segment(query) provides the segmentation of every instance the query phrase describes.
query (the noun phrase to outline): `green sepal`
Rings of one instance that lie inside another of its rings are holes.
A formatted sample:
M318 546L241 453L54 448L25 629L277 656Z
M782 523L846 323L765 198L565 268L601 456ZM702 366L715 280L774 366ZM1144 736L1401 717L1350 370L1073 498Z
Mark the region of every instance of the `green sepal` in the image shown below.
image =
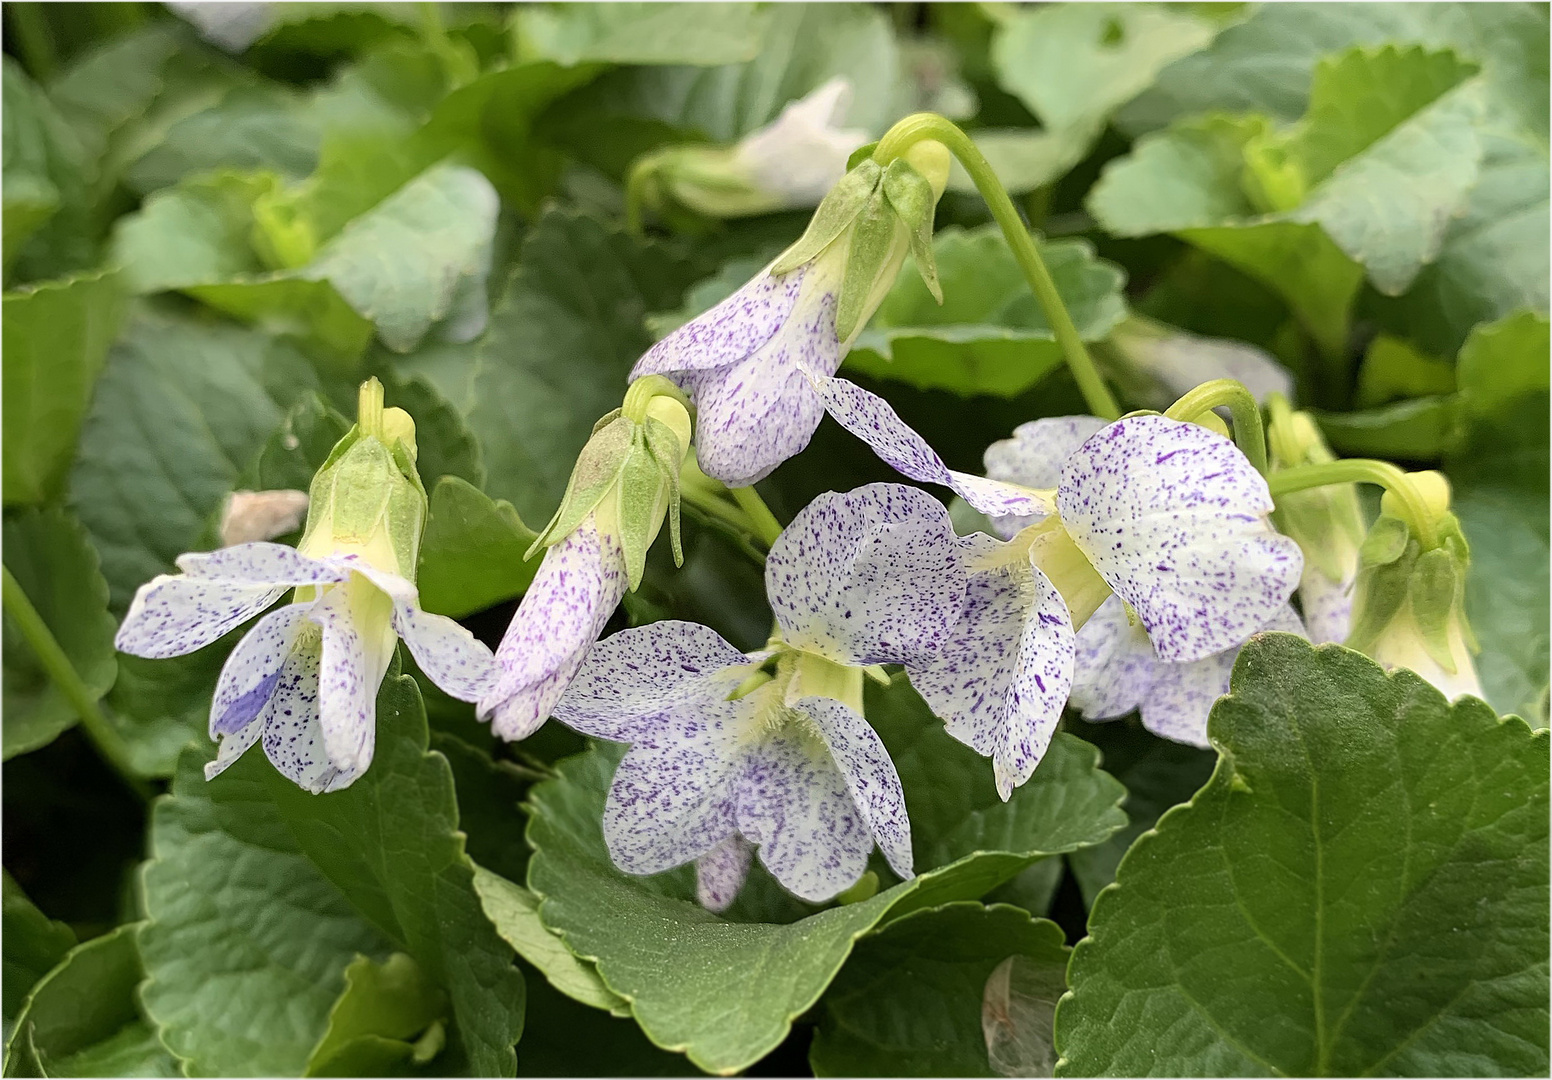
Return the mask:
M595 425L594 432L578 457L561 503L555 514L527 551L525 559L532 558L538 551L561 541L576 530L622 476L632 449L632 435L635 425L616 411Z
M848 158L846 167L848 171L854 169L865 161L871 160L878 145L878 140L864 145L855 150Z
M684 562L681 529L681 509L680 470L686 455L686 450L675 431L667 424L650 416L645 422L647 447L656 461L667 486L667 511L671 547L676 567L682 567Z
M305 551L320 529L327 529L333 540L365 542L385 523L397 564L397 573L413 582L429 502L414 461L403 443L396 440L391 449L377 438L366 436L357 424L336 444L310 484L308 518L299 547Z
M630 452L619 475L618 494L618 536L622 549L630 589L633 593L639 586L644 574L646 555L662 518L667 492L659 464L648 446L647 426L633 424Z
M1442 548L1435 548L1419 555L1410 578L1409 589L1413 612L1424 646L1430 657L1449 673L1456 674L1457 666L1451 652L1448 633L1451 616L1460 590L1455 562L1449 552Z
M904 159L900 158L890 163L883 176L881 187L890 205L905 227L911 254L922 280L938 304L943 304L943 295L932 246L936 201L930 182Z
M1404 554L1411 539L1410 529L1404 520L1383 514L1375 521L1360 548L1361 565L1366 567L1386 565L1395 562Z
M1413 541L1408 544L1402 554L1386 562L1368 564L1360 571L1355 587L1356 591L1351 627L1344 645L1360 651L1369 651L1398 613L1407 599L1412 568L1419 554L1419 546Z
M810 262L834 242L859 215L876 191L883 174L882 167L868 158L847 173L825 197L816 210L803 236L775 260L770 271L776 274L786 273Z
M850 237L844 275L837 303L836 332L840 341L848 343L868 313L868 300L885 269L894 247L898 222L882 191L875 191L857 217Z

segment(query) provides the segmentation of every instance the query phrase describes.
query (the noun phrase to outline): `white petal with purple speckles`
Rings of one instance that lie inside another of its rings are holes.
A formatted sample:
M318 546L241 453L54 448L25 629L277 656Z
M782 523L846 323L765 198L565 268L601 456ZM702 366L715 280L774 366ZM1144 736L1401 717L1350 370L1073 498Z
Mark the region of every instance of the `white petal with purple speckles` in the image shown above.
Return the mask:
M870 830L853 801L846 782L817 733L805 733L791 725L750 747L736 782L736 817L738 831L759 847L759 860L785 888L803 899L815 902L827 901L856 882L864 872L874 843Z
M450 618L426 612L420 608L417 588L413 583L396 574L357 563L353 568L385 593L393 602L393 626L426 676L442 690L458 700L475 702L494 688L498 672L491 651L469 631Z
M621 631L595 644L553 712L556 718L583 734L618 741L629 741L636 721L692 701L716 697L719 687L724 698L743 676L735 670L751 661L710 628L696 623L668 620Z
M988 478L1037 489L1056 489L1063 463L1088 438L1106 425L1106 421L1096 417L1080 415L1042 418L1019 425L1011 438L995 442L986 449L983 458ZM1046 515L995 516L992 525L1006 540Z
M1298 590L1310 639L1315 644L1344 642L1350 630L1353 601L1352 582L1334 582L1317 568L1307 564Z
M1140 623L1131 620L1120 597L1113 595L1105 600L1077 633L1075 675L1070 704L1092 722L1126 716L1146 699L1158 662L1146 631Z
M767 342L786 322L799 296L807 266L778 277L762 271L727 299L667 335L637 361L630 374L631 381L650 374L672 375L676 373L723 367L746 358Z
M943 647L962 607L965 577L948 512L924 491L897 484L872 484L844 493L827 493L816 498L795 517L772 546L765 567L767 594L786 642L837 661L857 665L923 661Z
M115 648L128 654L157 659L187 654L203 647L264 610L285 592L285 587L240 584L176 575L161 575L139 588L115 639Z
M910 826L900 781L894 764L878 735L865 719L840 702L829 698L810 697L799 700L796 707L807 714L819 730L846 783L852 798L889 865L904 880L914 876Z
M1265 482L1232 442L1197 425L1144 415L1115 422L1085 442L1065 463L1057 497L1065 528L1104 579L1138 613L1160 657L1173 661L1198 660L1236 644L1264 625L1283 607L1299 581L1303 560L1296 542L1273 532L1265 516L1273 507Z
M315 629L302 634L282 669L263 731L263 750L277 770L304 789L314 793L322 792L339 779L339 772L326 753L319 717L319 671L321 655L321 636Z
M1147 729L1164 738L1205 748L1210 745L1207 735L1207 724L1211 708L1218 698L1229 692L1232 671L1240 649L1239 645L1199 661L1184 663L1156 662L1152 684L1141 705L1141 719ZM1286 605L1263 631L1279 631L1305 636L1304 628L1297 614Z
M346 580L349 571L341 567L338 560L313 559L288 546L270 542L249 542L209 552L187 553L175 560L180 569L192 578L215 579L252 585L293 586L332 583Z
M829 414L846 429L869 445L881 459L908 478L950 487L976 509L990 515L1049 514L1051 508L1032 493L1004 483L949 469L921 436L908 426L885 400L842 378L827 378L823 372L810 372L810 379Z
M287 605L261 618L231 652L224 663L212 701L209 722L209 734L214 739L234 734L258 720L273 696L284 662L292 650L311 603Z
M713 912L719 913L726 910L736 898L746 879L752 860L754 849L743 837L734 834L696 860L697 898L703 907Z
M308 617L323 629L319 677L319 718L328 759L343 771L364 771L369 766L375 742L375 700L382 673L372 673L368 658L367 628L359 626L346 589L334 589L312 607Z
M591 514L571 536L549 548L494 657L500 670L495 687L479 701L479 715L490 718L495 733L507 741L526 738L548 718L623 595L627 582L622 554L616 541L600 536Z
M652 874L695 860L727 838L735 830L732 784L740 764L739 742L747 737L754 708L750 700L725 701L726 689L719 695L670 709L636 724L630 749L616 770L604 811L603 834L614 864L628 874Z
M992 759L999 794L1005 799L1032 774L1051 739L1072 682L1073 634L1065 603L1041 571L1031 565L978 570L969 576L965 606L947 646L927 663L906 668L910 680L954 738ZM984 560L1003 545L989 536L977 534L960 539L968 561Z
M267 730L267 723L262 720L256 720L236 731L220 738L216 760L207 763L204 767L204 774L207 781L213 780L244 754Z
M839 346L834 337L833 316L825 313L806 317L799 311L790 324L753 356L729 368L683 376L680 381L697 406L695 441L697 460L703 472L732 487L749 486L807 447L824 414L823 405L794 358L806 353L833 367L839 363Z

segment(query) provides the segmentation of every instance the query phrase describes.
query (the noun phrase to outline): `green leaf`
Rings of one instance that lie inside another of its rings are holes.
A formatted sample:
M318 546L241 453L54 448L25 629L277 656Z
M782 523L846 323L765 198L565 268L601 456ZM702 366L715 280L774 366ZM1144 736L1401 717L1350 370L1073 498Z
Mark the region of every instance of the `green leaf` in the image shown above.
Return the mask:
M560 101L545 114L538 128L545 138L611 176L622 177L634 159L664 143L705 140L728 144L774 120L788 104L840 75L852 83L853 95L845 125L878 134L904 113L895 98L904 63L886 14L874 6L856 3L773 5L759 55L745 63L716 67L693 66L635 67L608 72Z
M575 956L560 937L546 928L539 917L539 898L527 889L483 868L475 867L475 885L486 914L498 932L522 958L539 970L556 990L581 1003L620 1016L629 1016L629 1003L608 989L592 964Z
M1547 1069L1547 738L1465 696L1452 709L1437 691L1406 670L1389 675L1357 653L1331 645L1316 649L1291 635L1269 634L1248 643L1235 666L1232 695L1214 706L1208 731L1224 754L1208 786L1137 842L1119 867L1117 886L1099 896L1068 973L1072 990L1056 1010L1059 1074L1173 1073L1201 1075L1538 1074Z
M1088 200L1089 209L1111 232L1128 237L1171 231L1262 280L1284 296L1328 355L1339 354L1345 343L1350 307L1364 269L1381 292L1398 294L1439 254L1450 217L1461 211L1478 174L1480 101L1477 83L1464 82L1472 69L1451 54L1389 48L1345 52L1318 65L1305 118L1287 132L1277 133L1264 117L1188 119L1138 142L1131 156L1109 166Z
M417 1060L416 1040L446 1016L446 997L435 985L427 982L412 957L396 952L379 964L367 957L357 957L345 970L345 987L330 1014L328 1028L310 1057L304 1076L345 1076L370 1074L360 1066L372 1065L371 1075L405 1075L401 1070Z
M84 198L83 151L75 135L39 89L26 76L19 65L7 55L3 68L3 111L6 121L3 142L3 265L8 277L13 264L35 235L67 204L79 204ZM65 221L65 236L74 223Z
M32 990L7 1043L5 1075L96 1077L101 1076L172 1077L180 1075L174 1061L147 1026L136 1004L135 991L144 973L135 940L139 926L130 923L74 948Z
M122 282L116 274L99 272L4 295L3 343L6 360L3 368L4 500L7 505L40 502L59 495L95 384L122 321L125 308Z
M1102 133L1111 114L1151 84L1160 71L1173 61L1205 47L1213 38L1213 26L1206 20L1181 8L1147 4L1109 3L1052 5L1021 10L1002 21L994 32L990 59L1000 87L1017 98L1042 121L1043 132L977 134L977 140L991 160L1000 179L1007 172L1020 176L1015 186L1024 191L1051 182L1080 161Z
M512 1048L522 1031L523 980L512 966L512 953L486 920L473 886L473 865L465 852L451 770L443 755L429 750L424 706L412 677L389 677L378 696L377 739L370 770L348 789L314 797L266 766L265 783L285 823L317 867L367 919L416 960L425 975L448 993L454 1020L451 1041L465 1067L479 1075L509 1075L516 1066Z
M1025 866L1035 857L1063 853L1102 843L1127 822L1118 805L1126 793L1117 781L1099 769L1100 757L1090 744L1061 732L1055 736L1033 777L1004 802L997 796L991 762L949 736L923 700L902 677L886 689L870 683L866 691L866 714L894 760L906 796L917 872L948 865L978 851L1017 856Z
M113 640L116 625L107 609L108 588L99 570L98 559L82 526L65 510L52 507L22 511L5 517L3 546L5 563L67 657L87 691L97 700L113 686L117 672ZM3 758L43 747L78 720L76 708L47 674L32 647L8 616L4 620L4 695Z
M787 924L728 922L696 905L688 867L650 878L623 876L610 863L601 832L602 807L620 748L602 747L558 764L556 778L536 785L530 793L530 888L540 899L540 918L580 958L593 963L606 988L628 1001L633 1015L656 1045L684 1051L696 1065L711 1072L736 1072L764 1055L784 1038L794 1018L811 1006L842 967L858 935L912 910L980 896L1046 854L1101 840L1121 824L1119 785L1096 771L1097 755L1077 740L1061 740L1009 806L999 811L989 764L941 734L941 726L903 684L887 692L870 690L869 714L898 764L912 818L924 821L916 838L916 859L926 872L867 900L828 909ZM751 970L770 973L759 981L747 978Z
M223 171L198 175L148 196L138 213L128 215L118 221L110 248L110 259L122 267L126 286L136 294L187 288L247 274L258 274L267 269L253 250L251 238L254 228L253 205L260 197L277 189L279 179L276 174Z
M268 170L295 181L309 175L317 165L320 128L318 121L305 98L274 82L233 86L216 102L173 121L162 137L124 171L125 184L143 195L174 184L189 176L223 170Z
M577 457L598 418L620 405L631 366L651 342L643 326L646 312L670 309L696 275L693 267L654 244L643 244L586 216L553 209L542 216L524 239L516 268L493 312L490 329L479 348L470 425L479 439L490 478L489 494L511 501L526 521L547 521L562 498Z
M1476 663L1486 697L1499 709L1517 712L1539 728L1548 723L1548 399L1546 361L1548 326L1546 316L1524 313L1474 330L1458 360L1463 431L1444 464L1454 488L1453 506L1472 551L1465 596L1467 615L1483 649Z
M1100 890L1115 880L1116 867L1138 836L1154 826L1160 816L1171 807L1186 801L1207 781L1217 760L1215 753L1153 736L1131 718L1122 721L1093 724L1068 719L1067 728L1099 747L1106 771L1123 784L1127 792L1124 808L1130 823L1103 843L1068 853L1067 859L1087 905L1091 907Z
M687 3L642 3L608 2L583 6L564 4L526 6L514 12L514 30L523 59L544 59L571 66L587 62L626 64L680 64L713 65L752 60L759 51L768 13L754 3L722 3L713 8Z
M178 316L151 307L136 311L109 357L82 431L77 459L70 480L71 502L97 548L110 589L110 610L125 612L135 589L158 573L172 572L175 556L191 549L237 478L275 430L289 404L319 385L309 362L287 341L228 323Z
M967 231L950 226L934 237L934 251L945 300L940 307L917 274L902 272L847 359L848 368L871 376L899 380L923 389L947 389L964 395L995 394L1010 397L1030 388L1063 362L1061 348L999 229L990 225ZM1091 246L1084 240L1060 240L1041 243L1042 254L1081 336L1089 341L1102 339L1125 316L1124 273L1114 265L1096 258Z
M421 545L418 578L422 605L426 610L456 618L465 616L524 593L537 571L541 559L524 560L524 555L538 535L527 527L508 501L491 499L460 477L446 476L432 490L429 514Z
M1520 396L1549 390L1549 373L1546 358L1552 346L1547 314L1524 311L1492 324L1476 327L1460 351L1456 376L1466 408L1473 419L1490 420L1494 413Z
M1345 456L1378 457L1412 461L1436 461L1453 441L1459 425L1459 403L1454 397L1431 396L1403 401L1350 413L1312 412L1331 448Z
M1063 990L1068 953L1062 931L1054 922L1032 919L1026 911L1010 906L955 903L906 915L860 941L853 956L824 996L821 1021L809 1055L816 1076L993 1076L983 1024L983 1006L989 976L1010 957L1025 957L1050 987L1050 1008ZM1055 1062L1047 1034L1047 1061Z
M1026 194L1055 181L1083 159L1097 133L1088 129L1068 128L1052 131L1040 131L1028 128L991 129L978 127L971 133L974 144L987 160L998 180L1011 195ZM969 194L978 193L974 182L957 159L952 159L947 186L949 190Z
M570 1076L688 1076L703 1075L683 1055L669 1052L653 1045L635 1022L583 1005L558 991L535 972L529 979L529 992L524 1037L520 1051L519 1075L537 1077ZM533 970L524 966L525 975Z
M0 945L3 949L3 1017L8 1029L16 1019L28 995L39 980L59 963L77 942L76 934L65 924L49 918L35 906L7 871L3 875L3 932L0 936Z
M140 998L166 1045L193 1071L209 1075L299 1075L326 1030L329 1012L344 986L343 970L359 954L384 959L392 950L385 936L361 917L307 857L272 800L267 775L274 771L257 748L208 785L201 772L211 750L205 746L183 752L170 796L153 806L150 833L151 860L143 866L141 882L147 918L139 940L147 976Z
M1436 50L1449 48L1482 66L1496 106L1527 130L1544 132L1548 126L1547 66L1540 61L1549 47L1547 14L1533 5L1501 4L1448 7L1422 3L1326 5L1299 3L1262 5L1242 22L1221 32L1208 49L1172 64L1118 119L1118 125L1131 135L1161 127L1182 116L1212 111L1263 112L1282 122L1293 122L1306 110L1315 66L1322 57L1358 45L1422 45Z

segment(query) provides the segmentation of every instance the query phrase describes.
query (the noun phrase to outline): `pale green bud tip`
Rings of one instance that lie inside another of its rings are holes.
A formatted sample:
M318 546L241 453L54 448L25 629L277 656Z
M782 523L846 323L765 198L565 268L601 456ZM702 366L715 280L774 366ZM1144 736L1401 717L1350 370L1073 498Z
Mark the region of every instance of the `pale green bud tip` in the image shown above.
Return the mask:
M946 187L951 165L951 154L945 145L934 140L922 140L910 146L903 156L931 185L934 201L940 199Z
M1407 479L1421 500L1432 521L1439 521L1450 510L1451 490L1448 480L1438 471L1408 472ZM1382 497L1381 508L1383 513L1405 518L1407 514L1401 499L1393 491L1386 491Z
M358 395L358 416L357 425L361 433L376 439L391 449L400 442L413 462L418 457L414 419L401 408L384 408L384 392L381 383L374 377L362 382Z

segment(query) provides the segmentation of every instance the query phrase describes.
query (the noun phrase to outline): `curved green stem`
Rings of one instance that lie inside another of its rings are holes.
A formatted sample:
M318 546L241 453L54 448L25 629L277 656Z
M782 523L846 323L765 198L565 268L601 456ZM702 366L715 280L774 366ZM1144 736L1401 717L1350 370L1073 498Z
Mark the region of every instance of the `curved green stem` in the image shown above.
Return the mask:
M650 174L656 167L656 154L647 154L639 157L632 163L627 173L624 192L626 229L630 235L639 238L644 235L644 208L646 187Z
M1190 421L1220 406L1228 407L1231 414L1235 442L1260 474L1267 475L1267 453L1266 440L1259 403L1243 384L1233 379L1224 378L1202 383L1184 395L1165 411L1164 415L1175 420Z
M1298 466L1274 472L1268 477L1268 486L1274 498L1302 490L1342 483L1362 482L1375 484L1394 494L1400 502L1410 525L1424 550L1431 550L1438 543L1432 517L1425 502L1403 470L1388 462L1372 459L1340 459L1335 461Z
M945 118L931 113L917 113L902 119L884 135L873 152L874 161L887 165L919 141L932 140L942 143L965 167L1006 238L1032 290L1051 325L1069 367L1092 413L1106 420L1116 420L1122 413L1098 372L1060 296L1049 271L1011 199L983 155L963 131Z
M783 528L775 516L752 486L729 489L730 493L753 527L754 533L769 548L781 534Z
M688 397L678 385L664 376L654 374L640 377L631 383L622 402L621 413L636 424L645 421L647 407L654 396L666 396L678 401L687 411L693 407Z
M126 785L140 798L148 800L155 794L150 786L138 776L129 761L127 749L121 736L110 724L98 706L96 698L86 686L45 622L8 568L0 568L0 588L4 609L28 643L51 680L76 711L88 735L98 750L120 775Z

